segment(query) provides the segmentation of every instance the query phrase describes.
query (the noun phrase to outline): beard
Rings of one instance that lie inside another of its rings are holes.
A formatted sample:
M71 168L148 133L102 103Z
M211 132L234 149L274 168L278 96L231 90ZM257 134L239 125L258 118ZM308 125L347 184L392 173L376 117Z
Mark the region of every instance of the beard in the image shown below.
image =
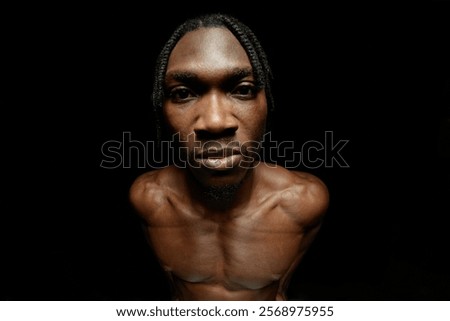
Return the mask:
M232 201L241 184L242 183L238 183L236 184L231 184L220 186L211 185L205 187L203 193L208 200L216 202L221 202L228 203Z

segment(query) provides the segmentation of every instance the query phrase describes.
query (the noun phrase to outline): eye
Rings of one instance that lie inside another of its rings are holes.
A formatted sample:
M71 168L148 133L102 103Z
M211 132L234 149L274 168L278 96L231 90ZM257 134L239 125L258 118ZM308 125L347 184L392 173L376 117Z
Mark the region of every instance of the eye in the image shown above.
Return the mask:
M232 95L235 96L240 99L251 99L255 97L257 93L257 89L254 85L250 84L240 84L232 91Z
M169 97L173 102L177 103L181 103L186 101L194 97L195 97L195 95L189 88L185 87L177 87L172 89L169 93Z

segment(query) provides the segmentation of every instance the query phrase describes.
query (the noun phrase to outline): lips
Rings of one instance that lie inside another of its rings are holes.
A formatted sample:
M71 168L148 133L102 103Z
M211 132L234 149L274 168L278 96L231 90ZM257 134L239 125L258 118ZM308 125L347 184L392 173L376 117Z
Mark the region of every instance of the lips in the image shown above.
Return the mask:
M202 166L212 170L228 170L233 168L240 164L242 157L239 147L229 147L223 148L211 147L203 150L196 155L196 160L199 161Z

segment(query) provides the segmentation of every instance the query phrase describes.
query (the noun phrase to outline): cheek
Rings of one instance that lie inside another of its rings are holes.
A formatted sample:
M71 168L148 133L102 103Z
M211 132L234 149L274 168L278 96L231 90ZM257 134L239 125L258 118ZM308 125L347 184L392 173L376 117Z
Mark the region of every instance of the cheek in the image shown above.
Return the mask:
M244 122L247 129L256 138L262 137L264 135L266 128L266 123L268 114L266 101L264 97L259 100L252 110L246 113L246 117Z
M168 130L174 133L178 132L182 132L183 130L186 126L186 117L179 111L177 111L171 108L165 107L163 109L163 121Z
M265 113L264 117L260 117L259 119L258 126L259 127L255 128L255 134L258 138L258 140L261 140L266 132L267 114Z
M261 111L259 114L260 118L259 116L260 127L262 128L263 133L265 132L268 114L268 107L266 98L265 94L265 92L261 98L261 102L260 105Z
M183 110L168 107L163 109L163 117L164 125L171 139L181 146L192 148L198 144L195 141L195 135L193 134L192 117L188 112L183 112Z

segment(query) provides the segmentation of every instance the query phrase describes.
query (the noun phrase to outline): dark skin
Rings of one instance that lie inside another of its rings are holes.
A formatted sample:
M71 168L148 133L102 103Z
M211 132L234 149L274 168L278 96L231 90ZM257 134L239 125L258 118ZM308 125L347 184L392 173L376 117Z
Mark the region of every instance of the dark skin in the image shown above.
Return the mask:
M172 133L179 133L188 151L189 167L171 166L144 174L137 178L130 190L130 199L137 212L143 219L149 242L170 280L175 300L287 300L285 293L291 276L320 229L322 218L328 206L328 190L321 180L311 174L290 170L255 160L247 167L241 161L250 159L244 150L225 147L231 142L241 144L260 141L265 131L267 104L264 89L256 86L250 61L243 47L228 29L215 27L198 29L183 36L170 54L165 81L166 97L163 108L165 124ZM207 197L210 188L220 189L233 186L229 197ZM215 149L203 144L214 140ZM199 141L201 148L194 148Z

